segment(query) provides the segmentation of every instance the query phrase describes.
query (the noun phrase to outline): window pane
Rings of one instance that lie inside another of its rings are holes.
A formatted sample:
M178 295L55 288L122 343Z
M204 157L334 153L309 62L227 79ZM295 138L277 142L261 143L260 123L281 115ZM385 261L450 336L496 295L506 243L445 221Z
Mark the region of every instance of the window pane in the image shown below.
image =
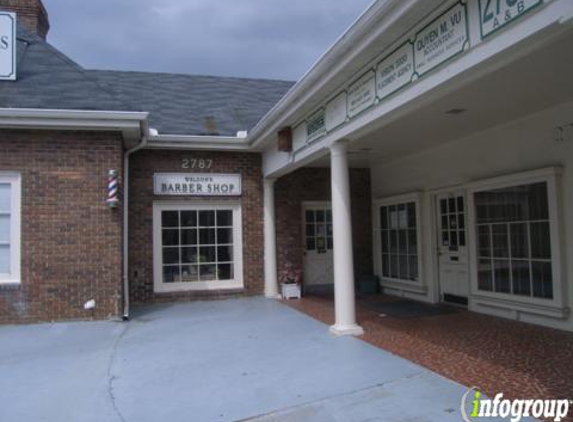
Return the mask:
M466 244L465 231L460 231L458 232L459 240L459 246L465 246Z
M180 216L181 220L181 226L186 227L196 227L197 225L197 211L192 210L194 211L182 211Z
M317 210L315 216L316 214L316 222L325 222L325 212L322 210Z
M199 276L201 281L209 281L216 280L217 278L217 266L215 265L200 265L199 268Z
M532 264L533 297L552 299L553 297L552 272L551 263L547 262L539 262L533 261Z
M311 237L315 235L315 225L313 224L307 224L306 227L306 236L310 236Z
M457 211L460 213L464 211L464 200L463 196L459 196L458 198L457 196Z
M220 262L228 262L233 261L233 247L231 246L219 246L217 249L217 261Z
M491 255L490 232L490 226L478 226L478 253L480 257L489 257L493 255Z
M311 250L315 250L316 248L316 244L315 239L314 237L310 237L306 239L306 249L310 251Z
M307 223L310 223L315 222L314 210L307 210L305 213L305 218Z
M222 226L232 226L233 223L232 218L232 211L230 210L218 210L216 216L217 214L217 226L221 227Z
M2 183L1 185L0 183L0 212L9 212L11 209L11 185L6 183Z
M177 211L162 211L162 227L178 227L179 225L179 212Z
M331 221L332 223L332 210L328 209L327 211L326 209L326 221L330 223Z
M394 278L398 278L398 255L390 255L390 277Z
M199 211L199 226L204 227L211 227L215 226L215 211L210 211L201 210L203 211Z
M447 212L447 200L445 199L441 199L440 202L440 208L441 214L446 214Z
M327 236L326 235L326 225L324 224L317 224L316 227L316 236L321 237Z
M412 230L408 230L408 254L412 255L416 255L417 253L417 234L416 229L410 229Z
M10 224L11 219L10 216L4 215L0 215L0 242L10 242L10 228L11 222Z
M332 250L333 248L333 238L331 237L327 237L327 248L328 250Z
M382 253L389 253L389 232L385 230L384 229L381 233L381 249Z
M508 226L505 224L492 224L493 250L493 257L509 257L508 231Z
M390 206L389 209L389 228L392 229L397 229L398 227L398 220L397 211L395 206Z
M327 236L333 236L333 227L331 223L328 223L326 227L327 231Z
M398 225L400 229L404 229L408 227L408 217L407 213L406 206L405 204L402 204L398 206Z
M458 214L458 228L461 229L465 229L465 219L464 214Z
M216 243L215 236L215 229L206 229L203 228L199 229L199 244L202 245L207 245L214 244ZM224 230L226 229L222 229L220 230Z
M218 279L221 280L231 280L234 278L233 275L233 268L232 264L219 264L217 267Z
M529 258L529 244L527 231L527 227L526 223L515 223L510 225L510 232L511 254L512 258Z
M412 228L416 228L416 220L415 203L410 203L407 205L408 221L408 227Z
M519 295L531 296L531 288L530 272L529 261L522 261L518 260L512 262L513 293Z
M442 230L442 245L445 246L449 246L449 235L448 231L444 230L443 232Z
M179 230L177 229L166 229L162 230L162 243L164 246L169 245L179 245Z
M453 230L451 231L450 232L450 246L452 247L456 247L458 246L457 231Z
M166 283L170 283L179 282L180 280L180 267L178 266L164 266L163 269L163 282Z
M399 278L402 279L407 280L408 278L408 257L405 255L399 255Z
M456 202L455 198L449 198L448 201L448 209L449 213L455 213L456 211Z
M382 274L384 277L388 277L389 275L389 259L390 259L388 254L383 254L382 257Z
M441 217L441 228L443 229L447 229L449 226L449 219L447 215L445 215Z
M493 291L492 271L492 267L491 260L487 259L480 259L478 266L478 289L485 291Z
M388 224L388 208L386 207L381 207L380 212L380 223L381 229L386 229L389 227Z
M199 250L199 262L202 263L209 263L216 262L216 247L200 247Z
M220 244L229 244L233 243L233 230L230 228L226 229L217 229L217 243Z
M415 281L419 280L418 279L418 261L417 256L409 256L408 260L409 264L409 279Z
M194 265L182 265L181 268L181 281L184 282L195 282L199 281L199 275L198 266Z
M8 274L11 272L10 255L10 246L8 245L0 245L0 273Z
M548 205L547 188L547 184L544 182L535 184L529 186L529 190L528 194L529 200L529 220L545 220L549 219Z
M396 230L392 230L389 234L390 234L390 252L393 253L397 253L398 249L398 234Z
M181 244L184 245L196 245L197 243L197 238L198 230L196 229L182 229L181 232Z
M198 251L197 247L185 247L181 249L181 262L184 264L197 263L198 257Z
M494 260L494 273L495 291L502 293L510 293L510 276L509 261L505 260Z
M399 253L402 254L406 254L408 253L407 242L407 230L399 230Z
M175 248L163 248L163 264L177 264L180 262L179 258L179 248L177 247Z
M547 259L551 259L550 233L549 224L548 222L543 222L541 223L531 223L530 226L531 248L531 252L532 258Z

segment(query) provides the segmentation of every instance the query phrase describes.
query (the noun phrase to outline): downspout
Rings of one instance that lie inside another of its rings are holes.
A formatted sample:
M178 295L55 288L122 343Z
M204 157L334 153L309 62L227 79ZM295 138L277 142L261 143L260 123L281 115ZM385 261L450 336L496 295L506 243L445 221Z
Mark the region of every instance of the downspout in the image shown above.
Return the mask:
M129 289L129 254L129 238L128 240L129 232L128 226L129 222L129 217L128 213L129 207L129 159L130 155L146 146L148 141L148 137L143 135L140 143L128 151L124 155L124 163L123 202L123 302L124 306L122 319L125 321L129 320L130 312Z

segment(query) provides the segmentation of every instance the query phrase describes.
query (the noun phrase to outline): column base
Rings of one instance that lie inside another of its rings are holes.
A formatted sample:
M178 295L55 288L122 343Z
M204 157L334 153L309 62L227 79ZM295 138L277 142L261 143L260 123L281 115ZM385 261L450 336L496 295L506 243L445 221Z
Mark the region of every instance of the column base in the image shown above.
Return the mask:
M265 298L270 299L282 299L282 295L278 293L274 294L265 294Z
M346 336L350 335L355 336L364 335L364 330L360 326L356 324L350 325L334 325L330 327L329 331L333 334L339 336Z

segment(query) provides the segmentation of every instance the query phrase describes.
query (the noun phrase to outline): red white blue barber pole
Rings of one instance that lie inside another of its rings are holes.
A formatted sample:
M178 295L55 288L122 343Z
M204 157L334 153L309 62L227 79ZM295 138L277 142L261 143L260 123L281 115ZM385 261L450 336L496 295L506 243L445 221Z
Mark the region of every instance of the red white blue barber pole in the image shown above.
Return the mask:
M111 208L116 208L119 202L118 197L118 177L117 170L109 170L108 175L108 194L107 205Z

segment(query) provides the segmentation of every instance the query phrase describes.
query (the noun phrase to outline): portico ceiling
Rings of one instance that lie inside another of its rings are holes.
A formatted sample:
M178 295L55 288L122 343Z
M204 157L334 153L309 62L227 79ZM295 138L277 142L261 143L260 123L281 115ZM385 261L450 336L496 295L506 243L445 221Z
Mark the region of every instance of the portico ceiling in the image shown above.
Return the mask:
M475 80L431 102L426 102L423 98L419 98L420 107L411 106L412 111L405 114L400 118L378 128L366 128L354 137L349 147L350 153L350 165L354 167L370 167L374 163L378 164L391 162L401 158L519 118L571 100L573 96L573 83L571 79L573 72L573 31L568 31L557 39L497 70ZM329 161L327 156L313 162L310 166L329 166ZM550 137L552 128L548 128L548 137Z

